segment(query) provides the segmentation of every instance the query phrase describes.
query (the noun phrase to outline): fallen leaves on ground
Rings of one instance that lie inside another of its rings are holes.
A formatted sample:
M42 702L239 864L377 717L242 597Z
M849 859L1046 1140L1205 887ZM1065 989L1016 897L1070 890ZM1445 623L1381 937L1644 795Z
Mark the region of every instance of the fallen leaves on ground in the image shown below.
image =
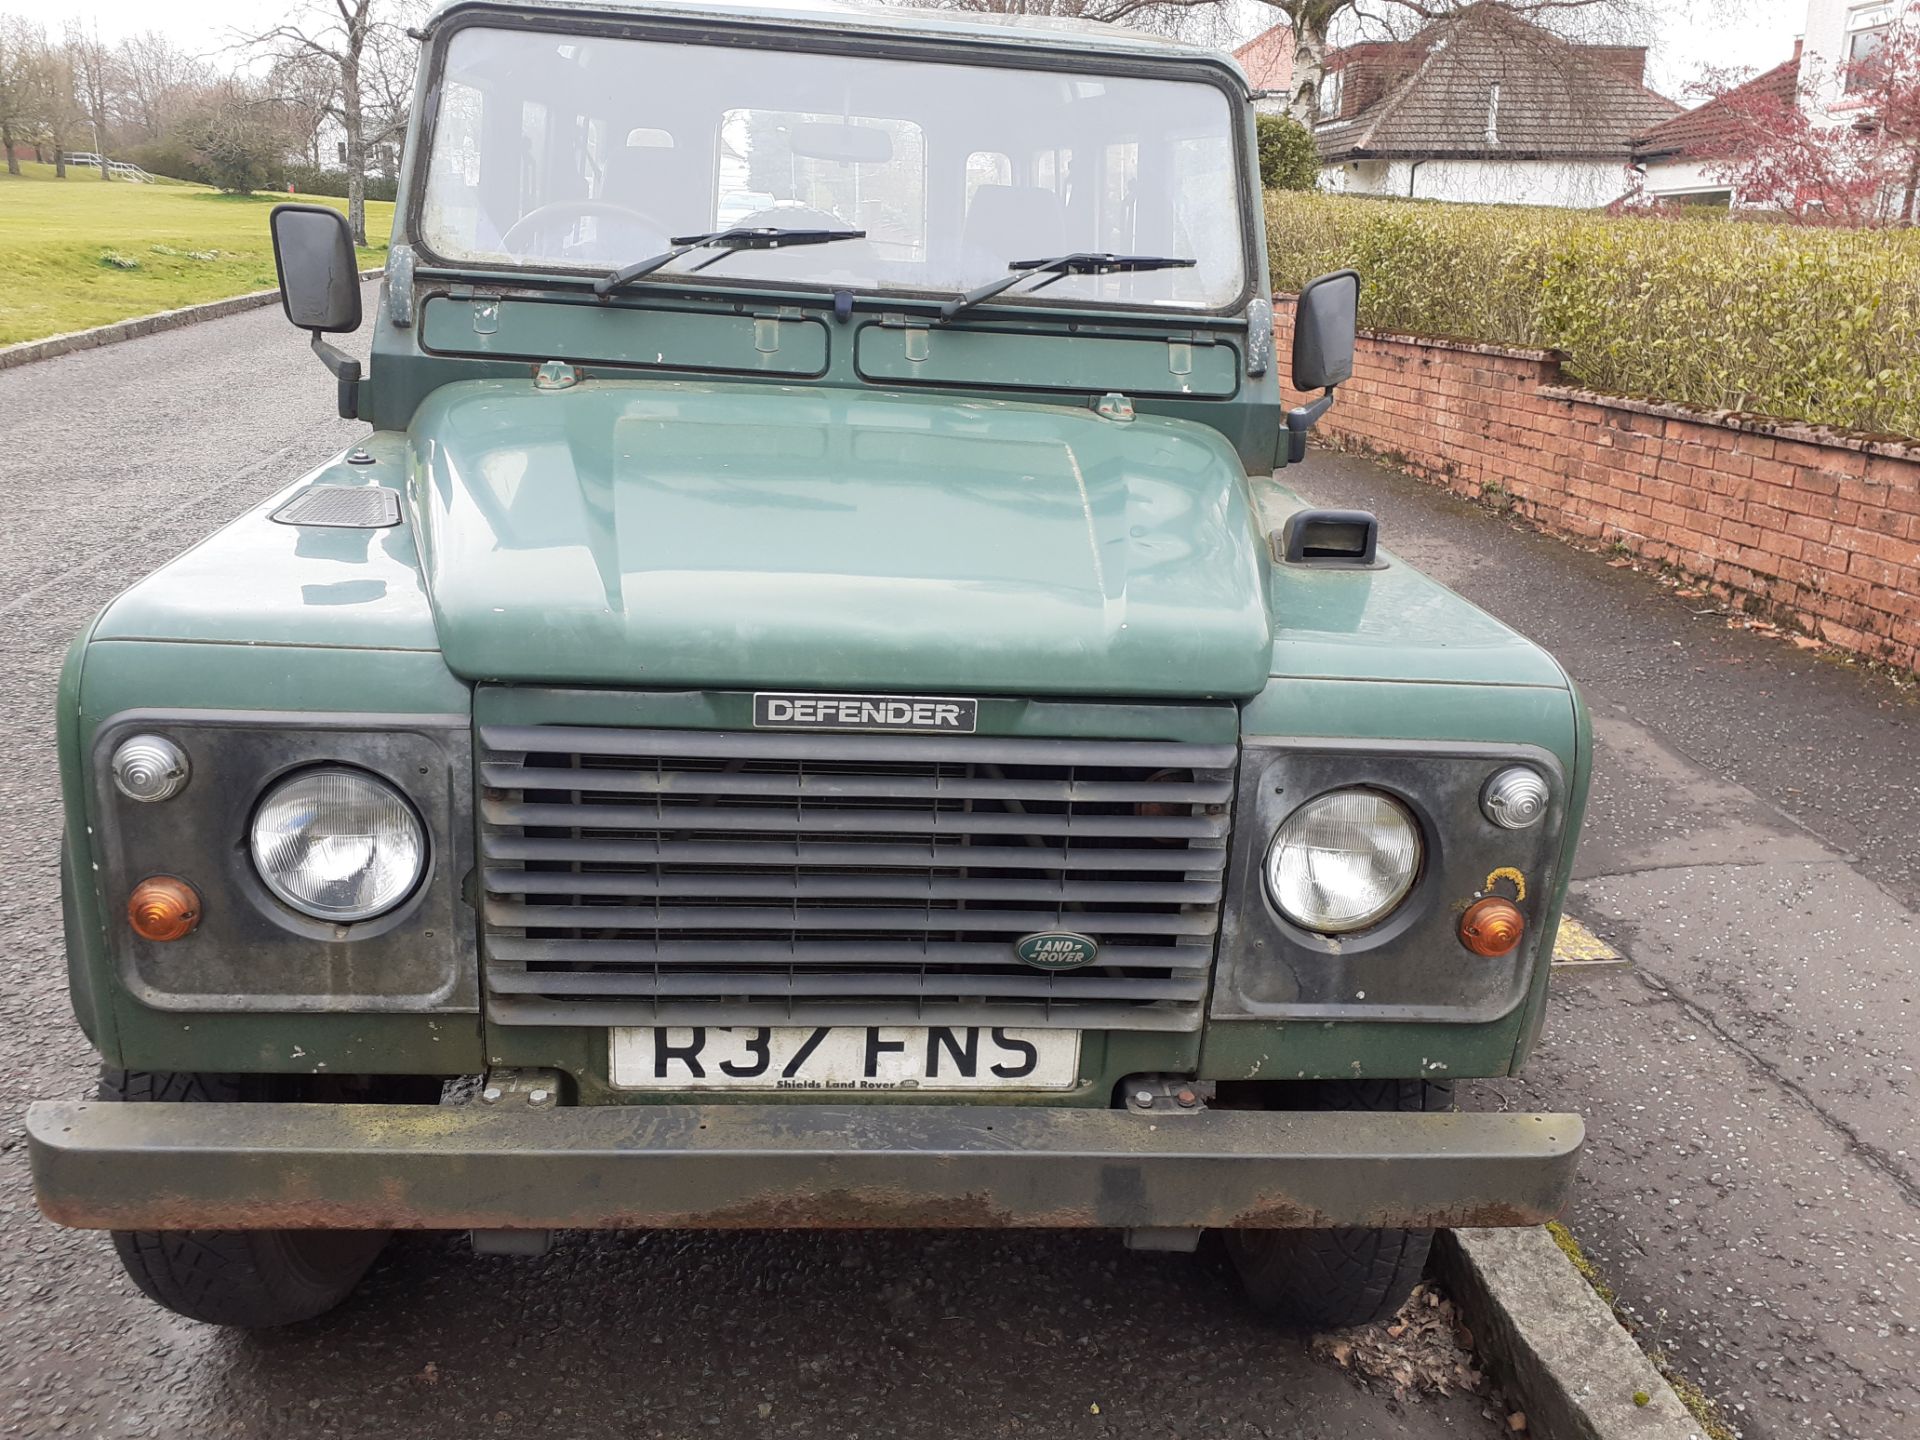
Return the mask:
M1341 1367L1364 1384L1384 1386L1402 1401L1457 1392L1481 1393L1488 1383L1471 1350L1472 1337L1452 1303L1429 1285L1420 1285L1389 1322L1317 1335L1310 1341L1310 1352Z

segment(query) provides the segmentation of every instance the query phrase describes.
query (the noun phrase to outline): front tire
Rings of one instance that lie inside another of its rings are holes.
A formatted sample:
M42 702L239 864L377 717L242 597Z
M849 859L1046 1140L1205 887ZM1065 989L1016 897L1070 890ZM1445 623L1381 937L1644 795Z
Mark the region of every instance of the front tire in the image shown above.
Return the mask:
M246 1329L272 1328L311 1319L334 1308L351 1293L389 1238L386 1231L209 1230L205 1231L113 1231L113 1245L129 1277L150 1300L182 1316L207 1323ZM101 1098L127 1102L245 1102L266 1098L267 1081L258 1076L106 1070L101 1080Z
M1236 1229L1223 1232L1225 1247L1250 1302L1281 1325L1318 1330L1344 1328L1382 1321L1400 1308L1423 1275L1433 1230L1336 1228L1332 1229ZM1285 1087L1286 1102L1268 1108L1346 1111L1434 1111L1448 1109L1452 1098L1451 1084L1387 1080L1316 1082Z

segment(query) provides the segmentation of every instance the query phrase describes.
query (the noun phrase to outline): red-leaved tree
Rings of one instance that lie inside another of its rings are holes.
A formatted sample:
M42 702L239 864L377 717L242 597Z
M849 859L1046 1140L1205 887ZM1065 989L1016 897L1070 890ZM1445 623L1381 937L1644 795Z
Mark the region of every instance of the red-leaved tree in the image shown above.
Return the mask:
M1700 142L1693 153L1714 179L1730 186L1738 206L1768 209L1806 223L1858 226L1913 223L1920 190L1920 23L1909 20L1894 28L1871 55L1843 69L1830 93L1803 74L1795 86L1782 88L1752 85L1743 74L1709 72L1699 87L1712 95L1720 123L1713 139ZM1829 104L1833 94L1843 97L1843 104Z

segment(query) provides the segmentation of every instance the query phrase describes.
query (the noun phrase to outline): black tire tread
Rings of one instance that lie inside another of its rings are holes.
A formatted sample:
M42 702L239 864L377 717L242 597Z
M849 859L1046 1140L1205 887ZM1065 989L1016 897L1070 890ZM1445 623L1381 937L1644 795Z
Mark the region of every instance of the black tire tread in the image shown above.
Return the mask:
M357 1246L352 1237L277 1230L116 1231L112 1231L112 1243L130 1279L151 1301L187 1318L244 1329L272 1328L312 1318L334 1307L351 1291L377 1255L385 1235L369 1232ZM129 1102L237 1103L262 1098L266 1083L261 1077L208 1073L128 1071L111 1068L102 1071L101 1098Z
M1309 1329L1340 1329L1387 1319L1403 1304L1423 1273L1434 1233L1430 1230L1338 1228L1226 1232L1227 1249L1251 1303L1279 1323ZM1451 1082L1386 1079L1314 1083L1291 1090L1287 1108L1318 1111L1433 1112L1450 1108L1453 1096Z

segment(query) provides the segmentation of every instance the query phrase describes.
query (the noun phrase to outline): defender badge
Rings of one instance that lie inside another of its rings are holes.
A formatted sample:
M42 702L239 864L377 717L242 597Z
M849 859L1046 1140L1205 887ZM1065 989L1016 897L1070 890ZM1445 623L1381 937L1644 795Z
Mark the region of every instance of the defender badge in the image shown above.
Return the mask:
M770 692L757 692L753 697L754 728L925 733L974 734L979 702L972 698Z
M1098 942L1086 936L1066 931L1051 931L1030 934L1015 942L1014 950L1020 960L1038 969L1049 971L1061 971L1077 969L1093 963L1098 953Z

